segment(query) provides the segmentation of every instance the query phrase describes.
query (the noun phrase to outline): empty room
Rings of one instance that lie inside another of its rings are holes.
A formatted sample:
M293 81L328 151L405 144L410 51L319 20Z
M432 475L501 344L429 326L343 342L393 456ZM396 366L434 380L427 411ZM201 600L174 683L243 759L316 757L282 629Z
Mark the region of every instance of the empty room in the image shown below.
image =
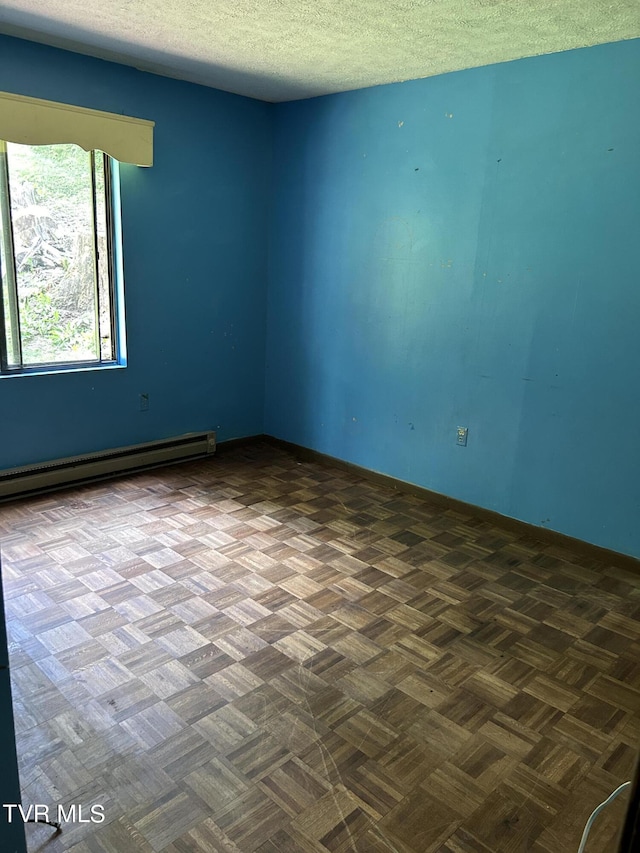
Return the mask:
M640 8L635 0L415 0L237 0L92 4L4 0L0 19L0 853L628 853L637 848L640 733L640 479L638 367L640 360Z

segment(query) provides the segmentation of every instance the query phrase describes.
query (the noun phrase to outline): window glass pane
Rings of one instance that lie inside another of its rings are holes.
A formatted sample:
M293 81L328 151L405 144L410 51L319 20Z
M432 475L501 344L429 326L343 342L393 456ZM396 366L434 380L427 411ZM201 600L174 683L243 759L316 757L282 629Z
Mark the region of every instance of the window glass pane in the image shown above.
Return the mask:
M113 338L110 275L110 255L108 237L109 222L107 212L107 198L105 190L105 155L96 151L94 168L95 180L96 242L98 253L98 297L100 341L100 358L106 362L115 358L115 350Z
M9 288L8 283L8 279L5 274L4 263L4 254L3 257L2 283L5 318L5 337L7 349L7 363L8 367L16 367L20 365L19 344L19 338L17 333L18 325L16 321L16 313L12 298L13 294Z
M23 359L25 365L93 360L99 359L99 333L96 320L95 253L90 155L74 145L28 146L8 143L10 197Z
M4 337L6 344L6 360L8 368L20 366L20 351L19 328L16 294L13 279L13 251L11 231L8 186L6 180L6 148L4 143L0 141L0 279L2 283L2 300L4 319Z

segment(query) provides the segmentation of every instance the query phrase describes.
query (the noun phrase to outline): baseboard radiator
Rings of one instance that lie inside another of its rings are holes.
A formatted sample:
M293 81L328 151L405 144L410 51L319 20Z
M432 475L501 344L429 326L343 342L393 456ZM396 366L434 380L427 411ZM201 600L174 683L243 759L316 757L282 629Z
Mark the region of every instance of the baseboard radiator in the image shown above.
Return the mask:
M216 453L216 432L204 432L187 434L171 438L44 462L0 471L0 501L122 474L160 465L201 458Z

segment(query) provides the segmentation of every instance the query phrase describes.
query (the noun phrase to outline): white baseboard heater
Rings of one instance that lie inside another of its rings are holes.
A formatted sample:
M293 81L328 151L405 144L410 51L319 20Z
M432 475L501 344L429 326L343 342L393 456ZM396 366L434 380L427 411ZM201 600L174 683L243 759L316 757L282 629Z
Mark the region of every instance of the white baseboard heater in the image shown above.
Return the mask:
M7 499L125 473L165 464L201 458L216 453L216 432L204 432L187 434L171 438L44 462L0 471L0 500Z

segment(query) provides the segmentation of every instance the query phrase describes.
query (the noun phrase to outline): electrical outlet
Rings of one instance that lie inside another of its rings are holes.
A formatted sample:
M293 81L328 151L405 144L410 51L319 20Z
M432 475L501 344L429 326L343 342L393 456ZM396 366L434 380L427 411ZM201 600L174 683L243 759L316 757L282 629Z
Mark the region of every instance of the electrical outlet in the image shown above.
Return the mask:
M140 411L147 411L149 408L149 393L141 393L139 396L139 405Z
M467 446L468 428L464 427L457 427L457 444L460 446Z

